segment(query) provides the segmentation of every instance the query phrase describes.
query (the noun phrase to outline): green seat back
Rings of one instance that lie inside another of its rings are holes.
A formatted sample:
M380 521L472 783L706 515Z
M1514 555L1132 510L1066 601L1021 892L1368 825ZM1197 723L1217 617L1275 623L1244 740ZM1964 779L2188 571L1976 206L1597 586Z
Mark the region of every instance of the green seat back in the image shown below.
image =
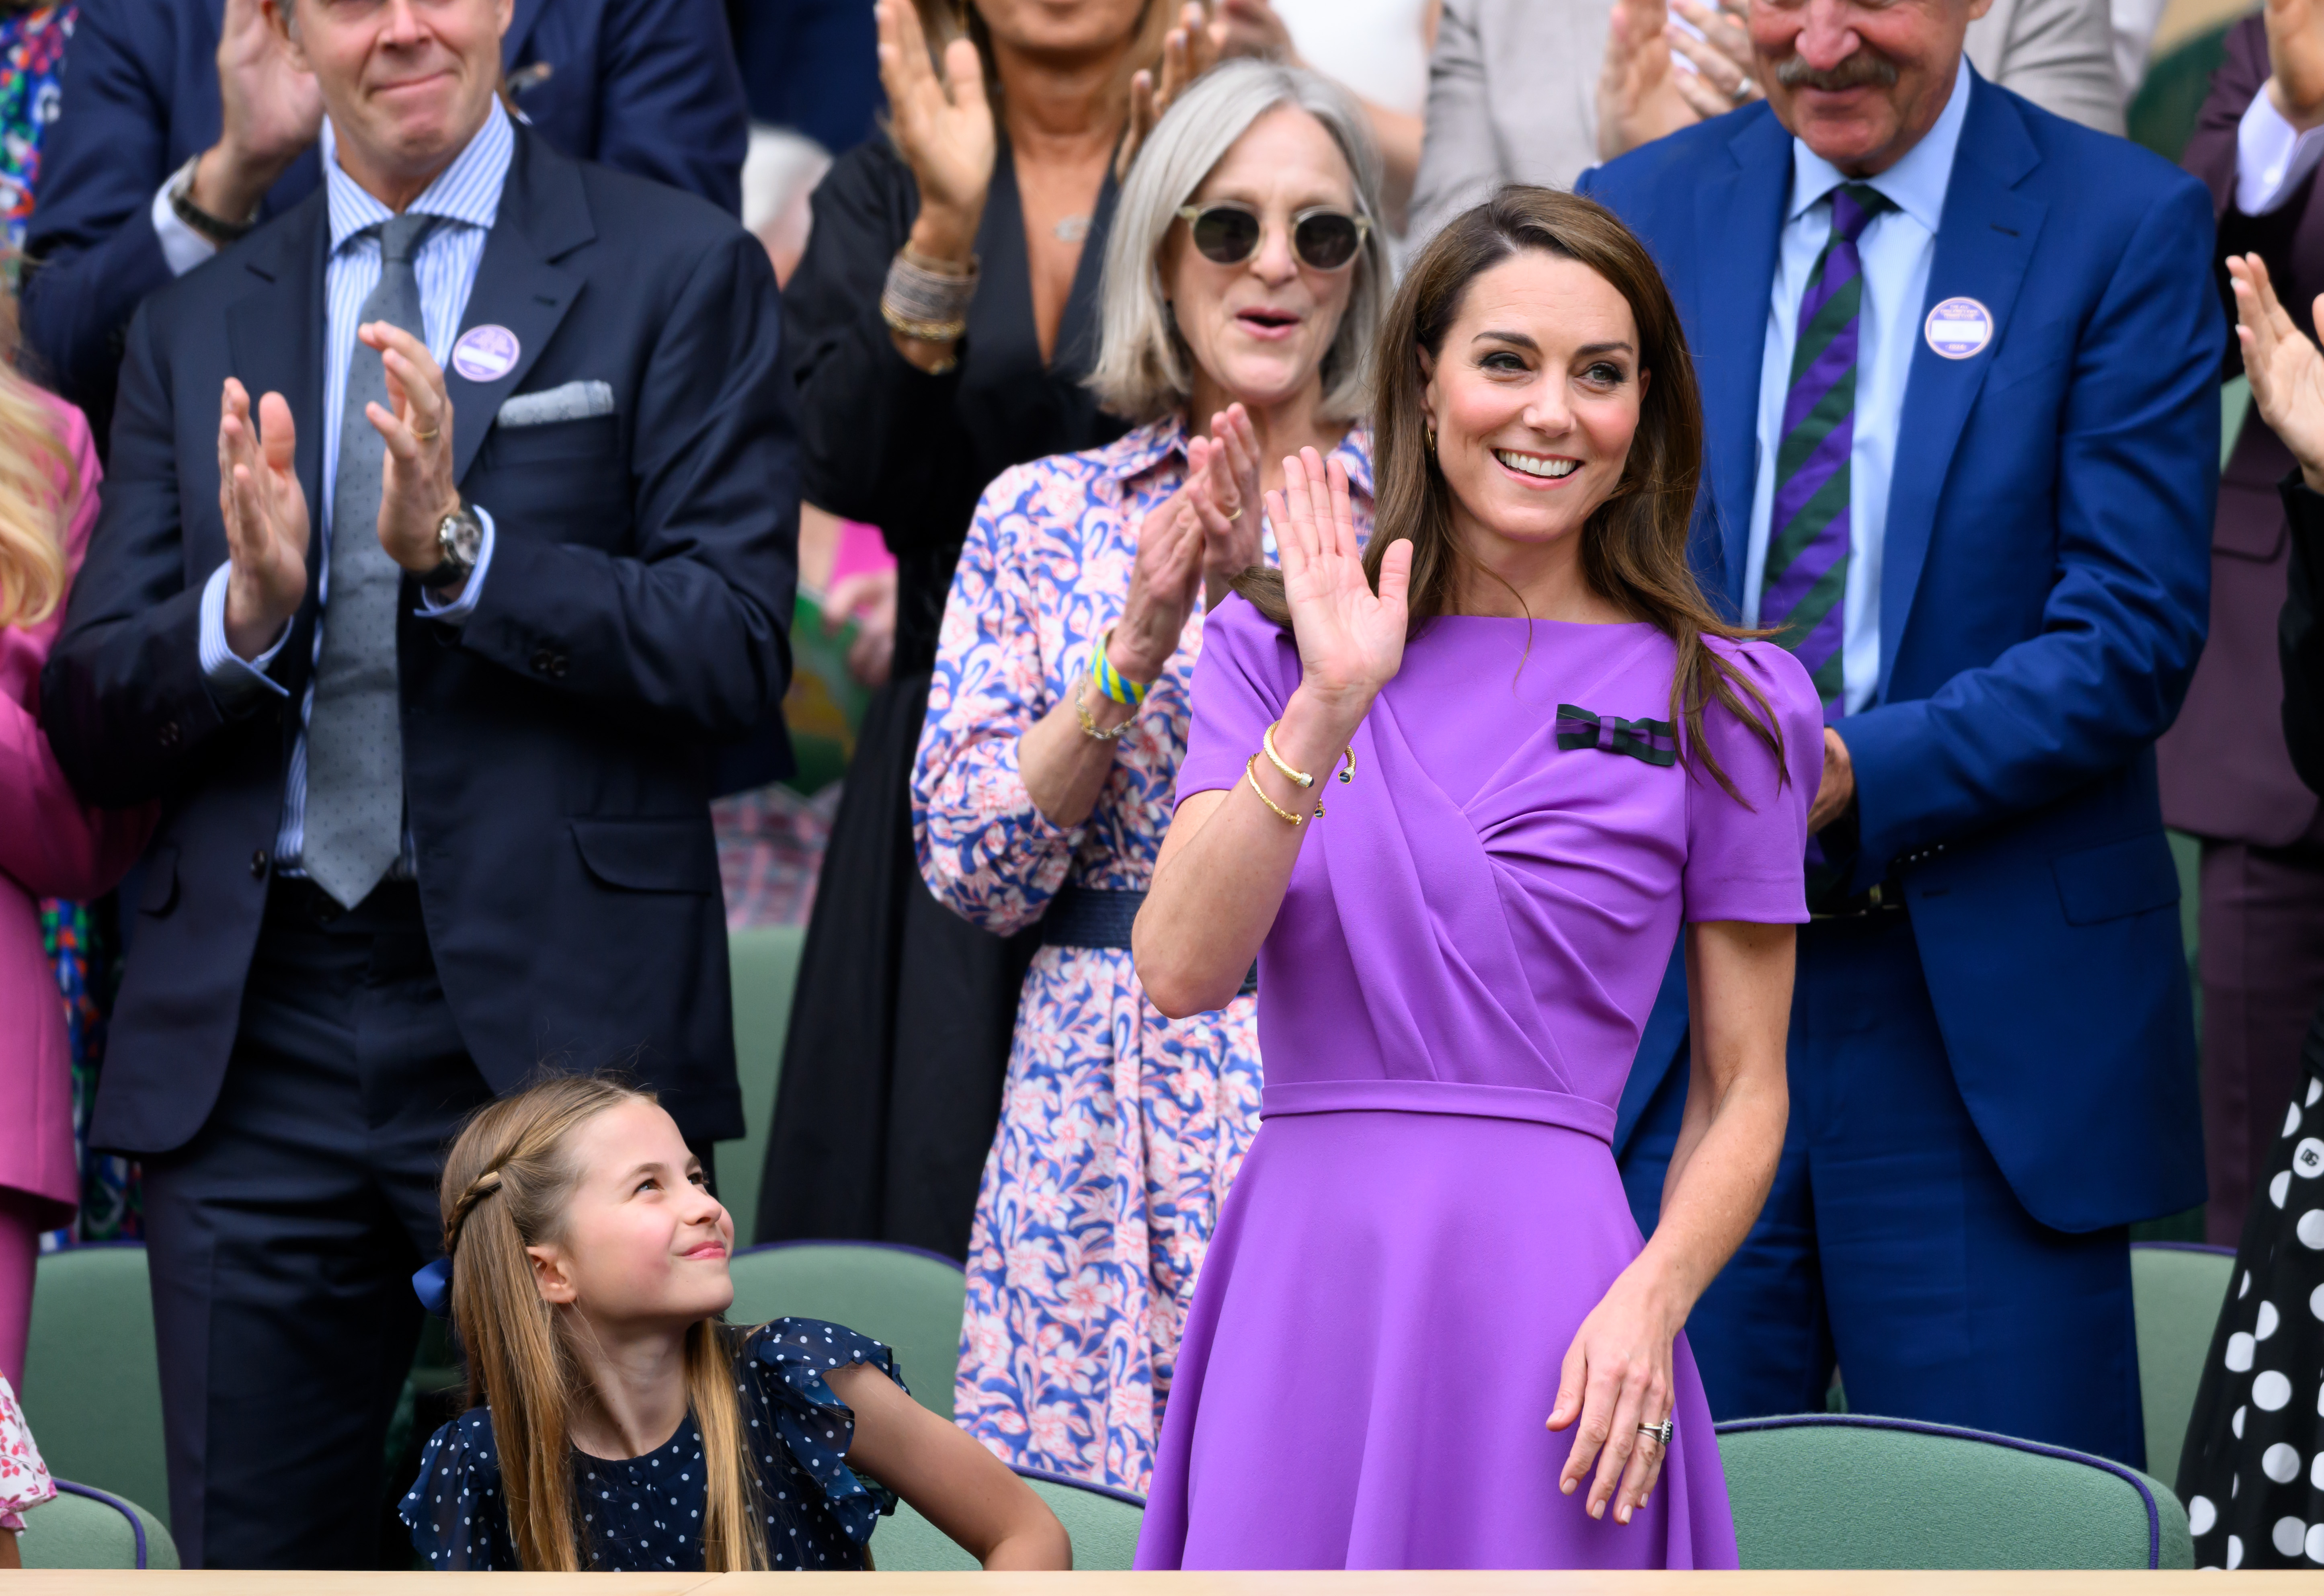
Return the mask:
M734 1220L737 1249L752 1245L765 1153L788 1029L805 927L751 927L729 932L736 1059L746 1130L742 1139L716 1144L718 1194Z
M22 1399L25 1418L52 1472L151 1508L167 1523L168 1485L155 1337L144 1248L129 1242L72 1248L45 1254L38 1260Z
M27 1529L19 1537L20 1558L26 1569L179 1569L180 1560L168 1529L148 1511L116 1496L63 1480L57 1480L58 1497L23 1514Z
M2139 91L2126 108L2127 136L2176 163L2196 128L2213 70L2225 60L2225 40L2235 23L2231 21L2185 40L2152 60Z
M1719 1438L1743 1569L2016 1569L2190 1568L2191 1543L2185 1513L2168 1488L2121 1464L2059 1448L1947 1426L1853 1416L1807 1415L1737 1421L1719 1427Z
M1020 1469L1016 1471L1050 1507L1070 1536L1075 1571L1128 1571L1132 1567L1143 1512L1142 1503L1135 1496L1094 1487L1042 1471ZM881 1519L871 1546L876 1565L881 1573L976 1571L978 1563L906 1503L899 1502L893 1516Z
M2227 1250L2184 1244L2141 1243L2131 1248L2132 1279L2148 1471L2160 1479L2175 1482L2182 1447L2213 1333L2234 1277L2234 1254Z
M858 1242L795 1242L772 1245L738 1253L731 1265L737 1296L727 1319L735 1324L754 1324L792 1315L839 1324L884 1343L893 1351L905 1381L922 1405L949 1420L966 1291L961 1266L938 1255L899 1245Z

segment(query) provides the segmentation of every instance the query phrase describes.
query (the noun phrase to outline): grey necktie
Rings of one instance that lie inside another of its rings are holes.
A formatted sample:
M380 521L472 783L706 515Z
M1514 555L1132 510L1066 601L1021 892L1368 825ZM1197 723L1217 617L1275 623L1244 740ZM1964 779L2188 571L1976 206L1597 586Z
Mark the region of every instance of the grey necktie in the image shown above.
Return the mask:
M382 356L358 343L348 364L333 503L327 604L308 737L308 775L301 863L310 878L344 906L358 905L390 870L401 852L403 790L396 637L401 570L381 547L378 531L385 441L364 414L367 401L388 402ZM383 257L379 282L360 309L359 322L387 321L426 341L413 258L436 217L406 214L379 226Z

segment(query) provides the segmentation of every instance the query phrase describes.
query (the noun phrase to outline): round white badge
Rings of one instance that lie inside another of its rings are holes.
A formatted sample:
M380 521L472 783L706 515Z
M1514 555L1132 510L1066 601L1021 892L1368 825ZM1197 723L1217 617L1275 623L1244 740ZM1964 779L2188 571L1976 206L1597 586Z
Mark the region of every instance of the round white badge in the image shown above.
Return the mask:
M486 324L471 328L459 337L452 353L452 366L461 376L476 383L492 383L505 375L517 364L521 349L517 337L506 327Z
M1984 350L1991 341L1995 328L1990 311L1974 298L1958 297L1945 300L1931 309L1924 324L1925 339L1932 351L1946 359L1965 360Z

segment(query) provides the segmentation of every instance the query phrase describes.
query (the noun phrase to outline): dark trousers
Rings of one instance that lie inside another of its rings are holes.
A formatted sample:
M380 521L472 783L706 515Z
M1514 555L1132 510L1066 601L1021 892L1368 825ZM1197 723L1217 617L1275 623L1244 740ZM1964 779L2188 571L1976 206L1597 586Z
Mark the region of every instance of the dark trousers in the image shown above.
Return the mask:
M464 1115L491 1095L464 1048L437 977L413 887L389 883L353 911L337 913L304 882L276 882L246 989L239 1034L217 1105L191 1143L143 1163L146 1222L165 1414L173 1535L187 1567L335 1569L378 1567L386 1435L422 1318L408 1277L438 1250L438 1178L442 1153Z
M1766 1205L1738 1253L1698 1303L1686 1328L1716 1419L1822 1410L1836 1362L1852 1411L1974 1427L2070 1447L2143 1466L2144 1444L2126 1228L2075 1235L2044 1227L2019 1204L1968 1113L1946 1056L1908 922L1899 916L1873 922L1819 922L1803 928L1789 1039L1790 1118L1778 1172ZM1686 1066L1683 1057L1644 1114L1623 1159L1624 1179L1642 1230L1652 1231L1684 1102Z
M2202 993L2202 1095L2209 1185L2205 1233L2213 1245L2238 1246L2254 1189L2266 1170L2294 1093L2301 1084L2301 1047L2324 993L2324 845L2311 836L2285 848L2265 848L2236 842L2205 841L2200 865L2199 971Z

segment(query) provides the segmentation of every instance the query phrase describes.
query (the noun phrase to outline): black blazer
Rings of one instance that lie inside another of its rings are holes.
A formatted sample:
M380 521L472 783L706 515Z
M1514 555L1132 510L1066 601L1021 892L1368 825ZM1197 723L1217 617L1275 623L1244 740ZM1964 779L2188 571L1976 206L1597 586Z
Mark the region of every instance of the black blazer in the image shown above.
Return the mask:
M508 182L462 323L509 328L522 346L516 367L489 384L448 375L459 483L496 518L497 548L477 611L457 630L419 619L410 579L399 638L406 791L423 909L438 971L469 1052L496 1090L514 1088L544 1059L573 1067L626 1061L696 1139L740 1135L722 898L707 804L715 747L772 714L786 687L796 566L795 441L772 273L761 247L711 204L658 184L571 160L520 127ZM272 669L288 696L230 718L208 693L198 660L199 589L226 555L214 442L223 378L283 393L298 420L297 465L312 508L319 505L327 201L323 191L147 301L131 324L105 503L43 682L44 719L60 763L91 801L162 800L91 1135L98 1145L140 1154L172 1149L200 1129L223 1079L263 911L288 758L310 667L320 532L309 555L309 596ZM507 396L593 378L611 385L613 414L516 429L490 425Z

